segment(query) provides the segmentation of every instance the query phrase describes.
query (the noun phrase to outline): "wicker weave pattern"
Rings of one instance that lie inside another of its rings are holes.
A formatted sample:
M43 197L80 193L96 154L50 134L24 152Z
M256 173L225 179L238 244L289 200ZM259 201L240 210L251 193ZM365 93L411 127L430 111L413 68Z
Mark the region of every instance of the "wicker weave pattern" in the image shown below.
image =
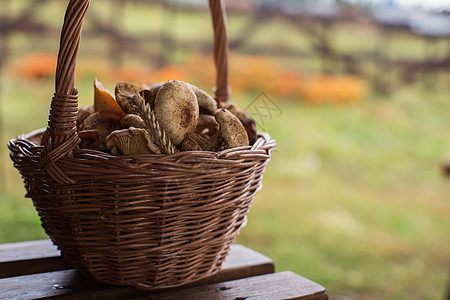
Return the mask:
M245 147L217 153L207 151L164 155L114 156L96 151L86 150L75 151L73 157L61 158L61 170L77 182L69 185L57 183L37 167L42 148L28 141L36 139L31 136L25 136L9 143L14 164L20 169L28 191L27 196L32 198L41 217L44 229L61 249L63 254L86 276L98 281L119 284L129 284L144 288L167 287L200 279L218 271L231 245L243 226L254 195L261 187L261 178L269 157L268 153L275 145L267 136L259 138L252 151Z
M74 67L80 39L82 21L90 0L72 0L68 7L61 37L61 45L56 76L56 92L52 102L48 128L11 140L8 145L14 165L22 174L27 192L27 197L31 198L41 218L42 226L67 259L84 275L100 282L131 285L148 289L176 286L204 278L218 271L232 244L243 226L255 193L261 189L261 179L275 142L265 133L252 146L235 148L220 152L199 151L170 154L150 154L114 156L100 151L77 149L78 139L75 126L77 107L77 93L74 89ZM223 64L224 57L215 57L218 69L218 88L215 96L221 101L228 100L227 75L227 63ZM225 30L223 6L220 1L210 0L215 30ZM215 47L227 47L222 34L215 34ZM222 49L218 55L226 55L227 51ZM222 21L216 22L219 15Z

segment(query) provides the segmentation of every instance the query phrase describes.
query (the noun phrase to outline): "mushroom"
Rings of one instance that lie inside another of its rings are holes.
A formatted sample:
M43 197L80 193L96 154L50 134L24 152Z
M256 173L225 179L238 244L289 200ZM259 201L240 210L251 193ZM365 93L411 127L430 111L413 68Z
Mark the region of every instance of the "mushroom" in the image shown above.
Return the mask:
M249 140L250 144L253 144L256 140L258 138L258 134L255 120L252 118L250 118L243 121L241 121L247 133Z
M160 125L174 145L177 145L181 143L186 136L194 132L198 123L199 113L199 108L196 96L188 84L181 81L171 80L172 81L165 82L159 89L156 96L154 107L154 114Z
M80 126L80 131L85 130L97 130L99 134L100 144L104 144L106 137L113 131L122 128L119 117L116 114L107 112L97 112L92 114L83 121Z
M100 150L100 144L101 146L100 138L98 130L83 130L78 132L78 136L81 140L79 146L81 149L85 149Z
M246 131L249 138L250 143L252 144L256 141L257 137L257 132L256 123L254 119L244 110L239 108L236 104L232 103L231 103L225 108L228 110L232 113L240 120L244 127Z
M131 127L132 128L114 131L106 137L106 146L110 150L112 154L117 155L124 154L122 155L133 154L160 153L161 153L157 146L153 142L148 132L144 129Z
M118 117L124 117L125 113L114 98L114 96L107 90L103 86L96 78L94 81L94 108L96 112L110 112L118 115Z
M199 88L191 84L188 84L192 90L195 94L196 95L200 111L200 113L204 114L213 115L214 113L217 109L218 108L216 100L211 96L207 93Z
M128 114L124 116L120 121L123 128L128 128L132 127L139 128L143 128L145 129L147 127L144 121L139 115L133 114Z
M214 151L215 149L215 138L206 137L196 133L192 133L185 138L188 138L194 140L200 147L202 150L209 151Z
M214 116L207 115L203 114L200 114L199 117L198 123L195 131L196 133L201 134L205 133L211 136L218 132L219 126L214 117Z
M180 147L182 151L201 151L202 149L198 143L191 137L188 136L181 142Z
M119 105L126 114L130 114L134 113L134 110L127 100L128 96L133 94L136 92L140 92L143 90L140 87L127 82L118 82L115 88L115 92L116 100Z
M79 127L84 120L89 116L95 112L93 104L88 106L85 106L80 108L78 111L77 124L77 128L79 128Z
M224 108L216 110L215 115L216 120L219 124L219 136L223 139L226 144L227 148L231 148L243 146L249 146L249 141L248 136L246 131L240 120L229 111Z

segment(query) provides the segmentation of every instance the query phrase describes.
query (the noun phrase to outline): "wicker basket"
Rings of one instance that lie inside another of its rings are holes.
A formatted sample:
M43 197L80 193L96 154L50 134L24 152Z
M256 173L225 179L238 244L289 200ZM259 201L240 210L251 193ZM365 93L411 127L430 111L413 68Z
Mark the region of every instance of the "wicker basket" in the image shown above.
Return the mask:
M163 288L181 285L207 277L219 270L232 244L245 223L247 214L255 193L260 190L262 176L275 142L266 134L261 134L252 146L231 149L220 152L199 151L170 154L149 154L114 156L98 151L77 148L79 141L76 128L78 106L77 92L74 88L75 64L81 36L82 20L91 1L87 0L71 0L67 9L63 27L55 79L56 91L51 104L48 126L46 130L38 130L11 140L8 145L14 165L23 177L28 197L32 198L46 232L68 260L85 276L99 282L128 285L149 289ZM223 3L217 0L209 0L214 27L214 57L217 69L216 99L223 102L228 100L226 27Z

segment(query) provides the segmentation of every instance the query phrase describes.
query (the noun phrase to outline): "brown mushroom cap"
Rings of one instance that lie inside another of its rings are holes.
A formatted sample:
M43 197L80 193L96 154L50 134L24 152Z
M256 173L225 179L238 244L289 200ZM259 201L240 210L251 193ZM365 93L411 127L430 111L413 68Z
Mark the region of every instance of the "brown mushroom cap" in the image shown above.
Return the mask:
M258 132L256 127L256 123L254 119L253 118L249 118L243 121L242 122L242 123L247 133L249 140L250 144L252 144L257 140L258 136Z
M245 129L240 120L229 111L224 108L219 109L214 113L216 119L219 124L219 134L226 144L227 148L231 148L249 145L249 141L247 133Z
M210 95L201 89L191 84L188 84L193 91L197 98L198 103L199 107L201 113L206 114L213 115L215 111L216 111L218 107L217 105L217 101Z
M84 120L89 116L95 112L94 106L92 105L88 105L90 106L85 106L80 108L78 111L77 123L77 127L79 127Z
M130 127L132 128L114 131L106 137L106 146L110 149L112 154L117 155L121 154L125 155L132 154L159 153L161 153L157 146L153 143L149 134L145 129Z
M134 110L130 104L129 104L127 99L128 98L123 95L129 95L135 93L133 92L138 92L138 93L142 91L142 88L136 85L126 82L120 82L116 84L115 91L116 100L119 105L123 111L127 114L133 114Z
M215 140L209 137L205 137L201 135L196 133L192 133L186 137L186 139L188 138L193 140L199 145L202 150L210 151L214 151L215 141Z
M123 128L128 128L132 127L139 128L146 128L146 125L144 121L139 115L133 114L128 114L124 116L120 121Z
M234 103L230 103L226 108L228 110L232 113L240 120L244 127L246 131L249 138L250 143L253 144L256 140L258 135L255 120L244 110L240 108L235 104Z
M250 115L244 110L240 108L234 103L229 103L225 108L237 117L242 122L248 119L252 119Z
M202 114L200 114L199 117L198 123L195 132L199 134L206 133L211 136L218 132L219 126L219 125L213 116Z
M80 149L85 149L100 150L100 144L101 146L100 138L98 130L84 130L78 132L78 137L79 137L81 141L79 145Z
M155 99L154 112L156 118L163 129L171 141L176 145L182 142L187 135L194 132L198 122L199 114L199 108L196 96L188 84L181 81L171 80L172 81L165 82L159 89Z
M100 141L102 144L105 142L105 138L114 130L121 129L121 125L119 117L113 113L101 112L97 112L92 114L83 121L80 126L80 131L85 130L97 130L99 133Z
M191 137L188 136L181 142L180 147L182 151L201 151L202 149L198 143Z

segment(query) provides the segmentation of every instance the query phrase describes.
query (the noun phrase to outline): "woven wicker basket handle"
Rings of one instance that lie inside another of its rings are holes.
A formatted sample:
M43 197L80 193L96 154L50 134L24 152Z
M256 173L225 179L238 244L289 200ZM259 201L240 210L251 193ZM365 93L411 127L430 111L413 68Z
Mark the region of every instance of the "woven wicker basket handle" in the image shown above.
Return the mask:
M215 97L220 103L224 103L228 102L231 90L228 85L228 50L229 52L227 33L226 12L223 0L209 0L209 4L211 13L214 31L214 60L217 72L216 79L216 87L214 90Z
M58 182L64 184L70 184L75 182L63 173L56 163L59 159L72 153L79 143L76 126L78 107L78 91L74 88L75 78L75 67L80 43L83 20L91 0L70 0L65 16L61 35L55 80L55 93L51 103L50 112L47 131L43 139L44 146L38 166L46 170L49 175ZM216 87L214 90L216 99L223 104L229 100L228 75L228 49L225 7L222 0L209 0L210 7L214 30L214 59L217 71Z

